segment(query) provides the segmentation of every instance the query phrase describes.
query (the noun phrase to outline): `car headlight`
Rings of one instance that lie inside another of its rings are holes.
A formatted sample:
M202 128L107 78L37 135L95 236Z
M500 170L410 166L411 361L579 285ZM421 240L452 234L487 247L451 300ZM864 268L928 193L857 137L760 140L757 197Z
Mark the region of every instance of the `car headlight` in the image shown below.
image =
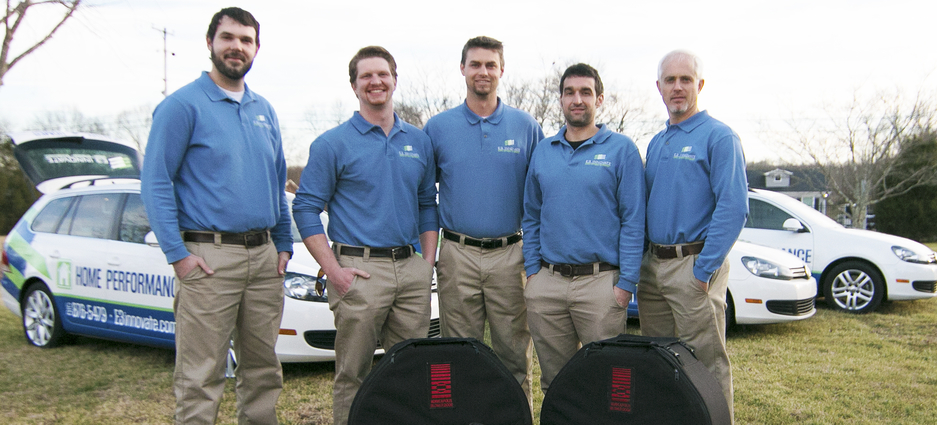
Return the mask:
M794 276L791 272L790 268L782 266L771 261L756 257L748 256L744 256L741 260L746 269L754 275L766 278L784 280L792 280Z
M326 282L324 277L321 272L316 277L292 272L286 272L283 284L286 296L299 300L319 302L328 302L326 291Z
M922 255L912 250L899 246L892 246L891 249L896 256L900 259L906 262L924 264L929 264L934 262L934 255Z

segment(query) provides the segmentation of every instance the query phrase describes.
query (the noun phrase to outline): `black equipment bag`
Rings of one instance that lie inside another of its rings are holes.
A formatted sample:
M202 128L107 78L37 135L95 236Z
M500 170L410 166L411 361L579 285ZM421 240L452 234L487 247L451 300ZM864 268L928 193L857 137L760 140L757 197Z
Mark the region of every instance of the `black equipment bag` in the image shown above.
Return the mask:
M393 346L382 358L363 382L352 404L349 417L349 425L403 424L462 425L532 425L530 406L521 386L489 347L472 338L427 338L406 340Z
M617 337L584 345L561 370L553 381L544 399L540 416L542 425L571 424L679 424L722 425L730 423L729 410L720 385L709 371L695 356L690 348L677 338L657 337L646 337L623 334Z

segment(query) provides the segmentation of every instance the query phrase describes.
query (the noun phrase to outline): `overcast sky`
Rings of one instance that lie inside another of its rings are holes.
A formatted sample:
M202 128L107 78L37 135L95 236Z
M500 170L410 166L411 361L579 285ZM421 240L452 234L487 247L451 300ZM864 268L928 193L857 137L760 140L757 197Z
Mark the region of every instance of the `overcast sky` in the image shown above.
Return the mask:
M598 69L609 91L626 92L665 112L654 85L658 60L671 49L690 49L703 58L705 85L699 105L739 132L749 160L774 159L778 151L761 130L764 122L775 126L794 114L819 116L818 105L846 105L856 90L903 90L910 94L934 85L937 51L933 46L937 2L921 0L862 1L858 0L764 2L758 1L533 1L459 2L411 0L391 1L358 0L353 2L284 0L242 1L187 0L88 0L93 7L82 9L51 41L8 73L0 92L0 116L15 130L28 130L36 117L47 111L78 109L86 116L110 118L125 110L154 107L164 96L163 27L168 31L168 88L171 92L190 82L210 67L204 35L211 16L224 6L239 6L253 13L261 24L261 49L246 80L251 89L266 97L277 110L287 142L291 165L298 165L314 136L306 119L311 110L325 129L339 107L348 115L358 106L348 82L347 62L359 47L375 44L388 48L398 61L398 94L414 83L427 80L464 95L464 83L458 69L461 47L468 38L487 34L505 43L505 80L544 76L553 63L587 62ZM44 15L30 14L13 50L20 50L45 27Z

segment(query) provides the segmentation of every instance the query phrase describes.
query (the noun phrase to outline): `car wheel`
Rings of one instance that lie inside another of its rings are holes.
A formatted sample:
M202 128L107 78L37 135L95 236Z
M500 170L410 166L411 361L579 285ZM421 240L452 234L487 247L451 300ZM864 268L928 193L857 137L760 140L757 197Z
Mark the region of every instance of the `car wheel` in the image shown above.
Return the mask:
M58 310L47 288L42 284L36 284L29 287L22 303L22 315L24 332L27 339L33 345L44 348L53 347L62 343L66 334L62 326Z
M726 299L725 322L725 328L728 332L728 329L736 324L734 301L730 293L727 291L726 295Z
M828 305L839 310L859 314L871 312L881 304L885 292L884 279L876 269L867 263L859 261L847 261L836 266L830 270L824 282L823 293Z

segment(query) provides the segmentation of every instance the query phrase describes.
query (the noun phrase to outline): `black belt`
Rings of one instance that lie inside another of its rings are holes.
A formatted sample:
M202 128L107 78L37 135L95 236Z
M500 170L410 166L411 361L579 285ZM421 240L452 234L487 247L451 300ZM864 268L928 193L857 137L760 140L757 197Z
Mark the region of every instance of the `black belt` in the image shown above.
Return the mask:
M225 244L238 245L248 247L254 247L266 244L269 240L269 231L261 231L259 232L231 233L220 233L220 243ZM183 240L187 242L214 243L216 232L183 231Z
M542 267L550 268L552 266L553 273L559 273L565 277L573 277L587 275L592 275L594 272L594 264L585 264L581 265L567 264L552 264L542 260L541 263ZM599 272L619 269L619 267L605 262L599 262Z
M413 254L414 250L412 245L403 246L388 248L370 248L342 245L339 250L339 255L347 255L351 256L364 257L366 250L369 250L369 257L391 258L393 261L405 259L409 257Z
M485 249L492 249L499 248L519 242L522 238L521 232L519 232L507 237L507 243L503 245L503 238L476 239L464 235L464 244ZM461 242L462 236L453 232L443 229L443 238L456 242Z
M703 250L704 245L704 241L700 241L687 244L673 245L661 245L650 243L649 247L651 254L655 256L659 259L672 259L680 257L685 257L698 254ZM678 247L680 251L679 254L683 255L678 255Z

